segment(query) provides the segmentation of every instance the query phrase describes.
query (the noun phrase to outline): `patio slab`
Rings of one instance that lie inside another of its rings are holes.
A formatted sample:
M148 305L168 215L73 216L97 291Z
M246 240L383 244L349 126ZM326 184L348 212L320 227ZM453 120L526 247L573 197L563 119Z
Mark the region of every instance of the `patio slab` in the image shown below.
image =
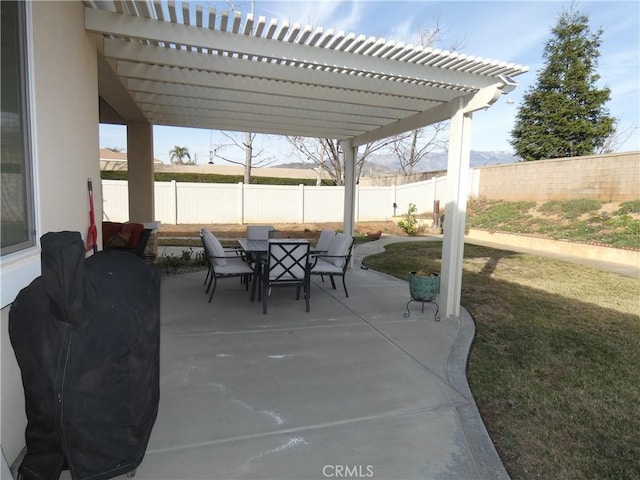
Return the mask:
M381 246L367 244L356 247L354 267L346 274L350 297L314 277L310 312L306 314L303 300L296 301L294 289L274 289L269 299L269 312L263 316L260 302L252 302L237 278L221 280L210 305L203 286L205 271L163 278L161 301L161 395L159 411L144 460L134 476L137 480L183 479L311 479L334 478L416 479L496 479L508 477L484 427L466 382L465 365L475 326L466 311L460 319L433 321L434 306L414 307L410 318L403 317L408 299L408 282L360 267L360 259Z

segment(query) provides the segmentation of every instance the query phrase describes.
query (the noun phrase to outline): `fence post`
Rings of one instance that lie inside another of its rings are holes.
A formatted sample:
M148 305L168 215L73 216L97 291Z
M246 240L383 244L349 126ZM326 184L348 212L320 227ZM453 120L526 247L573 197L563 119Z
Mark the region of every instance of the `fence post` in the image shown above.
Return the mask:
M391 193L392 199L391 197L392 202L393 214L392 216L394 217L396 216L397 204L397 186L395 182L391 187Z
M299 184L299 192L300 196L299 203L300 208L299 223L304 223L305 221L305 197L304 184Z
M178 202L177 183L175 180L171 180L170 184L171 186L171 203L170 201L171 207L171 220L174 225L178 224Z
M239 224L244 224L244 186L243 182L238 182L239 200Z

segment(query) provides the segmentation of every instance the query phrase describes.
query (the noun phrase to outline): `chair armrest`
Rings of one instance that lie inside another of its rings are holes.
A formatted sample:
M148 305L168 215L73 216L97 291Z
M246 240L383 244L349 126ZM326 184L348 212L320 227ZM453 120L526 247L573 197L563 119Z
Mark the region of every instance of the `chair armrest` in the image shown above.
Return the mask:
M212 259L230 259L228 258L236 259L234 258L242 259L246 261L248 259L247 255L241 254L238 254L234 255L227 255L219 256L211 255L207 255L207 258Z
M311 255L314 259L313 263L310 268L312 269L316 266L318 258L327 259L332 259L332 258L336 259L338 258L345 259L346 261L344 265L347 265L351 256L351 252L347 254L343 255L326 255L322 254L318 255Z

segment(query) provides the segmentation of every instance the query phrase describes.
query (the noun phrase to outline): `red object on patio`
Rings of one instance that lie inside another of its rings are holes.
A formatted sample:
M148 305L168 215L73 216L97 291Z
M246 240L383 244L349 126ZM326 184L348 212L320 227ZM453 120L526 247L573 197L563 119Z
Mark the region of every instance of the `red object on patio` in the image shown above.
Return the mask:
M93 254L97 253L97 228L95 222L94 206L93 197L92 179L88 177L88 187L90 208L89 215L90 220L90 224L87 236L86 251L93 249Z

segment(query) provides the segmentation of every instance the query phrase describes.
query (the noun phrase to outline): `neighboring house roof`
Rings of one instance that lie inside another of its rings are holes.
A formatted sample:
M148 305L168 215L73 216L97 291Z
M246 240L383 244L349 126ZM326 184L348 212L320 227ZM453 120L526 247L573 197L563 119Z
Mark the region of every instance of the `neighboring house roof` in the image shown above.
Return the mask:
M127 152L117 152L107 149L99 149L100 165L100 170L127 170ZM154 158L154 165L161 165L164 163L162 161Z
M154 170L157 172L184 172L205 174L209 173L227 175L244 175L244 167L239 165L168 165L157 159L154 159ZM252 176L287 178L313 179L317 178L317 173L310 168L306 169L268 167L252 168ZM127 170L127 152L117 152L107 149L100 149L100 169L105 171L114 170ZM327 178L325 173L322 178Z

